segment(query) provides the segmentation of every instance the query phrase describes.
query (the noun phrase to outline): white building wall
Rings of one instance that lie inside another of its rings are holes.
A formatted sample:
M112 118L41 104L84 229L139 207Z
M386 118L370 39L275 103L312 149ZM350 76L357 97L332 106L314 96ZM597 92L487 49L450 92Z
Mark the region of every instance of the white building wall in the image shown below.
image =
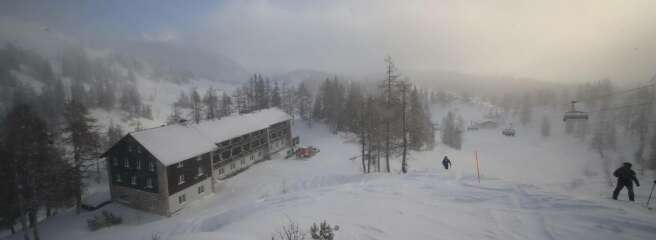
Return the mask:
M203 197L211 193L212 191L212 178L208 178L204 180L183 190L172 195L168 197L169 209L169 213L174 213L181 209L187 204ZM181 203L179 201L179 197L183 195L185 196L185 201ZM204 190L202 193L198 193L199 186L203 186Z
M263 159L265 155L264 153L264 149L262 149L249 154L244 156L240 158L236 159L225 165L215 170L213 170L212 174L215 179L222 179L241 170L249 167L259 161ZM234 163L234 169L232 166Z

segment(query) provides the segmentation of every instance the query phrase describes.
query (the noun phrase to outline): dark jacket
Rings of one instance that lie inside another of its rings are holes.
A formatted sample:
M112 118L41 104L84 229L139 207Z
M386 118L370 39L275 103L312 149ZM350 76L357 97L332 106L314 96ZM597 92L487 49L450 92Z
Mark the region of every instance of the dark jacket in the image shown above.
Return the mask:
M442 163L444 166L451 165L451 162L449 158L448 157L444 157Z
M624 166L621 167L614 171L613 175L618 178L618 182L624 185L627 185L632 186L632 184L635 180L636 185L640 185L637 178L636 179L636 174L633 170L628 167Z

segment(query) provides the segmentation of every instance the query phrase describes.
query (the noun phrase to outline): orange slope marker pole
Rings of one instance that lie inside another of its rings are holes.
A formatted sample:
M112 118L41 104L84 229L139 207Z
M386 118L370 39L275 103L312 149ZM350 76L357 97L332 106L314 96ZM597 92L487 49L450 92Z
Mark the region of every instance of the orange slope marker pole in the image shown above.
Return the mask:
M479 164L478 153L479 152L475 151L475 159L477 174L478 182L480 185L480 171Z

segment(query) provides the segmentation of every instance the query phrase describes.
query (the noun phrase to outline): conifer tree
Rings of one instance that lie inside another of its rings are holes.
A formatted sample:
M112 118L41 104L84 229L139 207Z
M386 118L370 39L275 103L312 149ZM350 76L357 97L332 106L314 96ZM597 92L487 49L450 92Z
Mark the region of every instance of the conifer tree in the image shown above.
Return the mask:
M191 92L190 96L191 104L191 116L192 120L196 123L199 123L202 119L202 101L200 96L196 89L192 89Z
M221 112L220 117L222 117L229 116L231 113L232 115L232 100L230 96L226 93L224 92L221 99Z
M219 100L214 89L215 88L209 87L211 88L208 88L202 100L205 106L205 119L211 120L212 119L218 118L219 113Z
M75 100L71 100L66 106L64 113L65 124L64 129L67 135L64 140L72 147L71 153L72 157L73 171L71 176L75 184L75 192L76 212L79 213L80 209L84 184L83 180L86 176L87 162L98 157L99 139L95 126L95 119L91 118L86 107Z

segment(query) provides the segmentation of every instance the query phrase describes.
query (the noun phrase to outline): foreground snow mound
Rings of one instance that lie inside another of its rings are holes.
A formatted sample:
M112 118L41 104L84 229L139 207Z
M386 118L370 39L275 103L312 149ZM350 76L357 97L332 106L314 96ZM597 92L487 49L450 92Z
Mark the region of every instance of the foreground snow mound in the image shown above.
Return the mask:
M216 214L210 213L198 216L166 236L175 239L202 239L216 237L223 239L267 239L292 220L308 230L311 223L323 221L341 226L336 239L651 239L656 233L656 216L644 212L644 207L610 200L592 201L576 199L568 196L545 192L533 185L517 185L500 180L486 179L480 184L470 177L459 177L453 172L445 173L414 172L405 176L393 175L371 175L349 178L340 175L335 176L338 180L328 181L326 177L308 181L327 182L339 182L348 178L348 182L283 194Z

